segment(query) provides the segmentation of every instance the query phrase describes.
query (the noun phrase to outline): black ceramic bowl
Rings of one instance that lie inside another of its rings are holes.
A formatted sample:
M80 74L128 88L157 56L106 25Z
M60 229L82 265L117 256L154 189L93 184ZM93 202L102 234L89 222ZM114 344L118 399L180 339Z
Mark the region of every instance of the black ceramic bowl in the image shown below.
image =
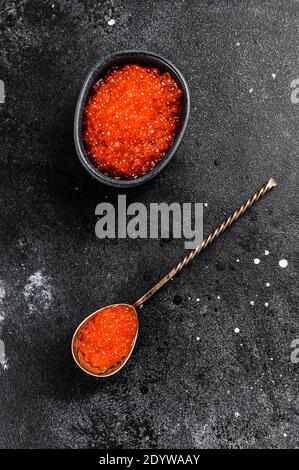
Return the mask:
M151 179L156 175L167 165L174 155L177 150L186 129L190 110L190 98L188 86L181 72L170 62L166 59L154 53L143 51L128 50L115 53L109 57L103 59L93 67L87 76L82 87L78 100L75 113L74 128L74 138L76 150L79 158L85 169L95 178L99 181L107 185L118 188L127 188L139 185ZM181 118L179 127L176 134L175 140L163 159L155 168L145 175L130 180L114 178L107 175L94 167L86 152L83 140L83 111L90 98L96 83L114 69L127 64L137 64L147 67L155 67L161 72L169 72L179 85L183 91L181 103Z

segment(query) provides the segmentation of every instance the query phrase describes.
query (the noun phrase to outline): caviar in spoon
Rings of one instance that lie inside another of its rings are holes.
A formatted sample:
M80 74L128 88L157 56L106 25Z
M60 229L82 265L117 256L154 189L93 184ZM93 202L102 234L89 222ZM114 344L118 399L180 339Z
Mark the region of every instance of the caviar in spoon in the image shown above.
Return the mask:
M112 375L129 357L135 343L138 329L138 318L135 310L132 306L125 304L119 304L106 307L94 313L85 320L78 328L74 336L73 343L73 352L76 362L86 371L93 375Z

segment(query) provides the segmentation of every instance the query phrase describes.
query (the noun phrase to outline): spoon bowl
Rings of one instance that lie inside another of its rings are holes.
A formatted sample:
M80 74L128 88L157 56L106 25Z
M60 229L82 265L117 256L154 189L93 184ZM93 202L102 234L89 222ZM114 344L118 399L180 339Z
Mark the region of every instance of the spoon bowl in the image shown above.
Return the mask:
M85 372L90 375L95 377L99 377L103 378L111 376L120 370L126 363L130 357L134 348L138 334L138 327L139 327L137 311L133 306L128 304L121 303L119 304L115 304L104 307L94 312L83 320L79 325L76 330L74 334L72 339L71 346L72 355L77 365ZM100 372L99 368L95 367L90 364L85 360L84 356L79 349L78 345L81 333L87 325L97 314L105 309L118 306L126 306L131 308L134 312L136 316L137 324L137 329L136 334L132 342L131 349L128 355L122 358L123 359L112 366L104 372Z

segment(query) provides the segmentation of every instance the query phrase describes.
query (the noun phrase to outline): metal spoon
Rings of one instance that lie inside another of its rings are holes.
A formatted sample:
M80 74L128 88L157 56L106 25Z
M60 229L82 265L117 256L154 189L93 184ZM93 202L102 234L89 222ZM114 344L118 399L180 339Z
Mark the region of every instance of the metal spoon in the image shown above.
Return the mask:
M275 178L270 178L268 182L258 191L246 201L220 225L199 245L193 250L156 284L138 300L133 305L123 304L117 304L108 306L124 305L131 307L135 314L138 323L138 317L137 310L140 306L160 289L194 259L194 257L204 250L229 227L234 223L250 208L255 204L268 192L273 188L277 186L277 182ZM81 330L86 326L88 322L94 318L97 313L108 307L104 307L89 315L78 327L73 336L71 345L73 358L78 366L85 372L90 375L98 377L108 377L118 372L123 367L130 357L135 345L138 333L138 328L129 353L126 357L103 373L93 367L84 360L84 356L80 352L78 348L78 343Z

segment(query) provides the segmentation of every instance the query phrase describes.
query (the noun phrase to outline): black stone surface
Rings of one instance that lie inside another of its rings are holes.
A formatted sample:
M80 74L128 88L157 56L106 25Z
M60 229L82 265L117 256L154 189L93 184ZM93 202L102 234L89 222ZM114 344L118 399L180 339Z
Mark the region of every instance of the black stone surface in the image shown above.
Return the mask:
M299 77L298 58L299 4L296 0L200 1L67 1L6 0L0 5L0 79L5 82L6 102L0 105L1 132L0 139L0 251L1 306L0 339L4 341L8 367L0 363L0 447L14 448L229 448L293 448L298 446L298 365L290 362L291 342L298 337L298 104L292 104L290 83ZM115 50L141 48L159 52L174 62L183 71L192 92L192 112L189 127L180 150L166 170L147 185L127 192L128 202L205 202L204 231L208 232L273 174L279 179L279 186L145 307L140 314L140 336L133 357L121 373L104 381L85 376L73 363L70 353L70 338L78 322L98 307L120 301L133 302L183 256L183 240L98 240L94 234L96 205L102 201L116 201L117 193L92 181L82 168L73 150L72 127L76 99L86 72L97 60ZM288 259L288 268L281 269L278 260ZM115 25L109 26L108 19L115 19Z

